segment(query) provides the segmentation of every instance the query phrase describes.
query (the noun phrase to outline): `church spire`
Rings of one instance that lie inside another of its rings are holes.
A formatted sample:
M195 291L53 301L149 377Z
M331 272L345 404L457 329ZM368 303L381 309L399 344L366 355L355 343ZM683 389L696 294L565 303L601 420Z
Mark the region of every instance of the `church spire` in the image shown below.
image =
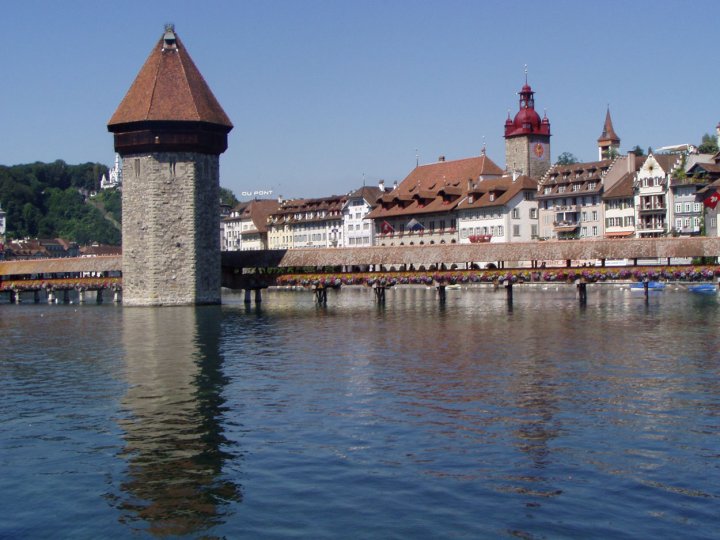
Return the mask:
M620 145L620 138L616 133L613 126L609 108L609 104L606 113L606 117L601 135L598 139L599 157L600 160L606 159L610 159L613 155L617 153Z

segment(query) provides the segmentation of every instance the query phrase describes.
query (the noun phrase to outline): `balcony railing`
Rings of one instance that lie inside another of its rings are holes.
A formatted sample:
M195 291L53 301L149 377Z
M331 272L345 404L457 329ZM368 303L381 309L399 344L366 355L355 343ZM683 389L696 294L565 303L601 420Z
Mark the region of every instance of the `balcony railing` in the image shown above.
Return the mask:
M643 222L637 224L637 230L642 231L665 232L667 231L665 223L660 222L642 223Z
M647 204L637 205L636 209L637 209L638 213L665 212L666 210L666 205L658 203L654 204Z
M577 227L579 226L579 222L574 220L562 220L558 221L554 221L553 224L556 227Z

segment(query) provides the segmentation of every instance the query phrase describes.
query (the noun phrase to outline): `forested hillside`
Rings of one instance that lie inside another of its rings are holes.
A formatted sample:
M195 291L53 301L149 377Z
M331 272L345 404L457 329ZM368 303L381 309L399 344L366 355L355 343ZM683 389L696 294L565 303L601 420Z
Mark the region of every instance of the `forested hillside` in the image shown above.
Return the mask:
M108 167L98 163L69 165L60 159L52 163L37 163L11 166L0 166L0 205L7 215L7 239L28 237L47 238L60 237L83 245L95 242L118 245L121 241L121 234L117 227L120 217L120 192L104 191L92 199L93 204L87 204L86 197L90 192L98 190L101 176L108 173ZM116 222L106 218L104 213L110 214Z

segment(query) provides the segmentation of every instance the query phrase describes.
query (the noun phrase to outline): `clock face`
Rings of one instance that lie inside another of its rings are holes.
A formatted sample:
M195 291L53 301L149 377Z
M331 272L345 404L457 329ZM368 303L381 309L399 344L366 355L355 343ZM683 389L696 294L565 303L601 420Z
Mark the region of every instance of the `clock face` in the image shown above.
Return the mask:
M544 147L541 143L537 143L534 148L534 152L535 154L538 158L542 158L545 152Z

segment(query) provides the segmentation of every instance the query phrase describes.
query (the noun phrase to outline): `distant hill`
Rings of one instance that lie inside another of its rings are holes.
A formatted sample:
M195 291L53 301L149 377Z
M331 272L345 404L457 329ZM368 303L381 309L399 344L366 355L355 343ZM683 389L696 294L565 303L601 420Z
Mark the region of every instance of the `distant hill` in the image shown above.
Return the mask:
M91 200L86 198L92 191L99 191L99 183L103 174L108 174L108 169L104 164L92 163L69 165L60 159L52 163L37 163L9 166L0 166L0 205L7 215L7 239L28 237L47 238L62 238L76 242L81 245L97 242L103 244L120 245L121 235L118 225L120 221L120 192L103 191Z

